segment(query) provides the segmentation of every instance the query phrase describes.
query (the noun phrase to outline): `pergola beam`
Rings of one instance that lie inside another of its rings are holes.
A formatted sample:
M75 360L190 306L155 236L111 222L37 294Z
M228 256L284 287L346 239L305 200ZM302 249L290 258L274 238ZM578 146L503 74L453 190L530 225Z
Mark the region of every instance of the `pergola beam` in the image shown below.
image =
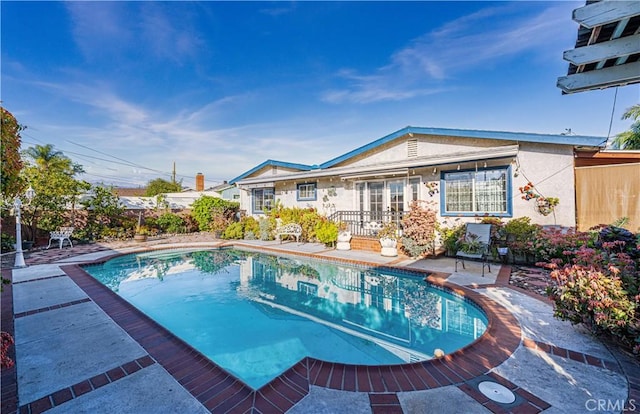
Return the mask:
M573 20L587 28L592 28L635 16L640 14L640 1L603 0L599 2L594 3L578 8L573 11Z
M565 51L563 55L564 59L572 63L577 66L600 61L604 61L609 59L622 57L637 53L640 53L640 34L635 35L595 44Z
M557 86L566 93L572 93L595 89L602 89L613 86L621 86L627 84L640 82L640 61L617 66L614 66L594 71L579 73L558 78Z

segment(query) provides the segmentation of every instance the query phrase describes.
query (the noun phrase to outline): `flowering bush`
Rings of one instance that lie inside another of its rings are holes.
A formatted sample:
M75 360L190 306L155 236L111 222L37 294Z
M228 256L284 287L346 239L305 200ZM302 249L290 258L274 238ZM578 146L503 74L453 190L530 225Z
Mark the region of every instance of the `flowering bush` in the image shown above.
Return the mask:
M551 258L546 267L552 269L551 275L554 285L547 289L548 296L555 302L554 312L557 317L576 323L583 323L595 333L611 335L635 352L640 354L640 281L637 236L630 232L608 227L602 228L594 244L580 235L575 238L584 242L577 248L566 248L559 257ZM575 239L571 236L559 240Z
M14 344L14 339L9 333L2 331L0 334L1 341L0 350L0 366L4 369L13 367L14 362L8 355L8 351L10 347Z
M402 219L403 236L402 241L403 249L412 257L420 257L433 247L433 242L436 236L437 220L436 212L423 204L419 201L415 200L411 203L409 212Z

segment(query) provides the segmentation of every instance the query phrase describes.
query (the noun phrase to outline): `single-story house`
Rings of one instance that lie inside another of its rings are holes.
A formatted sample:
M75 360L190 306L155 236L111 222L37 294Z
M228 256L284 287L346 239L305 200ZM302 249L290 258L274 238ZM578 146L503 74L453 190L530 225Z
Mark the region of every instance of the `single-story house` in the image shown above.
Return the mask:
M453 129L408 126L318 165L268 160L229 181L240 189L240 205L247 215L261 216L278 201L287 207L312 207L336 220L363 225L372 221L399 220L408 209L412 200L425 200L436 210L441 222L452 220L472 221L484 215L506 219L527 216L535 223L546 225L576 226L574 155L576 150L598 150L606 141L606 137ZM559 204L544 216L535 201L542 197L559 199ZM540 197L523 200L528 183L532 183L529 193Z

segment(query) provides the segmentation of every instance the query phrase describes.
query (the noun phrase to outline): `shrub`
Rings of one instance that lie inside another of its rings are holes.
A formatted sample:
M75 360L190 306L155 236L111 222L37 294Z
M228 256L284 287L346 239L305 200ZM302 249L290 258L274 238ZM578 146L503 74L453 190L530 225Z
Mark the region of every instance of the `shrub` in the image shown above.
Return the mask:
M254 240L255 239L255 235L260 233L260 227L258 221L254 218L250 216L246 216L248 217L243 217L240 222L242 225L243 230L246 238L247 233L251 232L254 236Z
M273 238L273 234L272 234L274 227L271 223L271 222L268 218L264 217L259 219L259 239L263 241L272 240Z
M163 213L156 221L157 226L163 231L169 233L184 233L186 229L185 228L185 223L184 219L176 214L170 213Z
M540 225L531 224L531 219L528 217L522 217L513 219L506 223L504 227L507 237L507 245L514 253L535 255L535 250L533 242L535 240L540 229Z
M555 302L554 313L556 317L569 321L574 324L583 323L594 333L611 335L636 352L640 351L640 323L637 315L640 296L630 297L624 287L623 281L619 277L610 275L594 267L589 267L578 265L573 265L551 271L551 276L556 284L547 289L548 296Z
M448 254L454 254L460 249L460 245L459 241L464 238L465 230L465 224L461 224L451 227L440 227L438 230L442 246L444 247Z
M630 347L636 353L640 352L640 322L638 313L640 309L640 286L639 263L633 255L637 255L637 236L630 232L608 226L601 229L595 242L588 237L582 238L583 242L578 248L564 250L561 257L551 259L545 266L552 269L551 275L554 285L547 289L548 296L555 302L554 312L558 317L576 323L583 323L595 333L612 336L624 345Z
M15 243L16 243L15 238L5 233L1 233L1 252L6 252L13 251Z
M238 222L229 225L225 230L223 236L224 239L243 239L244 232L243 229L242 223Z
M411 203L409 212L402 218L403 236L403 249L412 257L418 257L423 255L428 250L433 248L433 242L436 236L437 222L437 216L435 211L426 206L418 200L415 200Z
M2 331L0 334L0 341L1 339L0 348L0 367L4 369L14 367L14 362L8 355L9 349L14 343L14 339L9 333Z
M197 223L200 231L223 231L233 220L239 208L239 203L227 201L219 198L208 196L202 196L193 203L191 209L191 215Z
M338 234L338 228L337 224L325 218L325 219L318 221L315 228L315 236L318 241L328 246L333 246L337 240Z

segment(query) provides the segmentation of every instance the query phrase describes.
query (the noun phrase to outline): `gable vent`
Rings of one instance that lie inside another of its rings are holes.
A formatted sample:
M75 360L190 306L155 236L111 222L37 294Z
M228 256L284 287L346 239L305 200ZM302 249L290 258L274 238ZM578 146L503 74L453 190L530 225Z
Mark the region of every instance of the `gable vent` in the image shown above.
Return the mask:
M407 155L409 158L418 156L418 150L417 139L413 138L415 139L408 139L407 142Z

